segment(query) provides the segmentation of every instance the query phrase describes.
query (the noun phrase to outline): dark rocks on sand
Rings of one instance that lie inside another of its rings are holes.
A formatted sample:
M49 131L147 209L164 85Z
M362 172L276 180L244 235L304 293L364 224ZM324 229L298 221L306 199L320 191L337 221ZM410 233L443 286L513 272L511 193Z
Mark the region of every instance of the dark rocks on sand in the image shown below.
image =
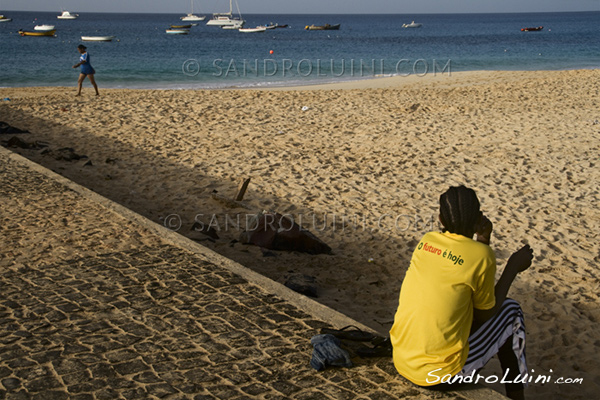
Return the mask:
M43 142L28 142L16 136L12 136L6 143L5 146L10 148L33 149L40 149L48 146Z
M8 124L0 121L0 134L14 134L29 133L28 131L19 129Z
M32 148L32 144L25 141L15 136L14 136L6 142L6 147L15 148L29 149Z
M55 159L61 161L61 160L66 161L76 161L89 158L86 156L77 154L73 148L61 148L51 153Z
M208 226L204 224L199 222L195 222L192 226L191 230L195 232L198 232L203 234L215 240L219 239L219 237L215 228L211 226Z
M331 254L331 248L325 243L310 232L304 229L289 217L276 213L264 213L259 215L250 222L246 231L241 234L240 241L245 244L253 244L265 249L288 251L295 251L313 254Z
M317 292L318 292L316 284L316 278L312 276L297 273L289 276L284 284L287 287L299 293L307 296L316 298L318 296Z

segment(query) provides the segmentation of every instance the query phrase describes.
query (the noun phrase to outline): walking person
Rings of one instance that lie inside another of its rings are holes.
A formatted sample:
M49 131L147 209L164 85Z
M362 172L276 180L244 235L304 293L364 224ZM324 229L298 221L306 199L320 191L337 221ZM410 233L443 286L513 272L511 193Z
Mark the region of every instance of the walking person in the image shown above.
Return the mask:
M90 57L85 46L80 44L77 48L80 54L80 62L74 65L73 68L81 67L81 72L78 79L78 91L77 96L81 96L82 85L85 78L88 77L91 83L95 90L97 96L99 96L98 88L94 77L95 71L90 62Z

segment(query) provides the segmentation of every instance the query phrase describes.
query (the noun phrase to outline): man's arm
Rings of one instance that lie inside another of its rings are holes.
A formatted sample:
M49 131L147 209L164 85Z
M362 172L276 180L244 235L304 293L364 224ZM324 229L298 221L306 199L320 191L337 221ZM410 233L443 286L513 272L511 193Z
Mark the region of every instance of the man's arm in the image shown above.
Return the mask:
M533 251L529 245L525 245L516 252L512 254L508 261L500 278L495 286L495 306L488 310L482 310L474 309L474 319L478 322L483 323L495 315L498 311L506 298L509 289L516 276L530 267L533 259Z

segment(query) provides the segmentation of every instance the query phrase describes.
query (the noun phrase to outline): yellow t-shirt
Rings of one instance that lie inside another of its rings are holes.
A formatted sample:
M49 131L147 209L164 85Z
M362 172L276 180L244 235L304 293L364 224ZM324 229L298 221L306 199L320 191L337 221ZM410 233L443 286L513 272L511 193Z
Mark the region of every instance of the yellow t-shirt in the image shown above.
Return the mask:
M440 383L440 379L448 374L452 376L459 372L465 364L469 350L468 339L472 323L474 308L484 310L491 309L495 304L495 295L494 290L496 266L495 255L489 246L458 234L434 232L430 232L423 237L414 252L400 291L399 304L390 333L395 367L401 375L420 386L429 386Z

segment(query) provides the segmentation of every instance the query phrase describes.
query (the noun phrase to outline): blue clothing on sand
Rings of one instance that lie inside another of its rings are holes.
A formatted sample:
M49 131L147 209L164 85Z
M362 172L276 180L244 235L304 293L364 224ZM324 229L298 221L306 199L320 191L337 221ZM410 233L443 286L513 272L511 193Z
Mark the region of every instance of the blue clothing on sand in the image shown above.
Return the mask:
M320 334L312 337L310 342L313 344L314 348L310 365L318 371L324 370L328 366L351 367L352 365L348 352L339 347L341 343L339 339L330 334Z
M84 63L80 65L81 71L82 72L80 73L88 75L96 73L95 72L94 68L92 66L91 67L89 54L86 52L82 54L81 53L80 60Z

